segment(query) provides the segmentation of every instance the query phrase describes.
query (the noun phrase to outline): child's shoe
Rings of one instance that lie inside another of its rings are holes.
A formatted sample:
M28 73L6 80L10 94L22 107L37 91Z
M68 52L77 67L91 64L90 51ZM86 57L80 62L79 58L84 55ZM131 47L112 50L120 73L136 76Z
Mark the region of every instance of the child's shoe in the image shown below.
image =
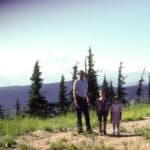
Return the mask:
M83 132L82 128L78 128L78 134L84 133Z
M120 131L118 127L117 132L118 137L120 135Z
M115 133L115 127L113 127L113 132L112 134L114 137Z
M102 137L103 136L103 132L101 131L99 131L99 133Z
M107 135L107 133L105 129L104 131L104 135Z

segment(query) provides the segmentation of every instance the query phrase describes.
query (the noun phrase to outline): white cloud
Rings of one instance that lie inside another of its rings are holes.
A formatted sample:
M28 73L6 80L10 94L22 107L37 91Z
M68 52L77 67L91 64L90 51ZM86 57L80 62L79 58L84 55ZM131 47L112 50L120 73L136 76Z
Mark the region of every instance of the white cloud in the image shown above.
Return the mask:
M19 51L1 52L0 59L0 81L3 80L0 85L5 85L4 82L7 85L29 84L30 82L30 78L32 74L34 65L36 60L39 60L39 62L41 69L40 69L42 73L42 78L44 78L44 82L56 82L60 81L60 78L61 74L65 74L66 80L71 79L71 76L72 68L76 61L79 56L76 59L76 54L75 56L72 52L58 51L51 51L47 50L39 51L31 50L33 51Z
M84 69L84 60L86 55L88 55L88 47L84 51L82 45L81 47L69 45L65 47L64 45L52 45L51 47L47 45L44 47L40 44L35 46L27 45L23 45L22 49L16 49L12 46L12 51L10 51L9 45L5 46L6 51L0 51L0 85L7 85L30 84L30 78L32 74L34 65L36 60L39 60L40 62L42 77L45 83L50 82L59 82L61 74L65 75L66 80L70 80L72 77L71 73L73 72L72 68L78 60L79 64L79 69ZM125 52L120 52L123 54L114 54L115 51L113 52L108 51L106 48L102 51L98 51L98 49L102 49L100 46L92 49L94 55L95 67L96 70L100 70L104 71L98 74L102 75L110 71L114 72L118 72L118 69L120 61L123 61L123 66L124 66L123 70L125 74L130 72L141 71L145 65L148 71L149 60L148 57L142 58L142 55L135 56L126 54Z

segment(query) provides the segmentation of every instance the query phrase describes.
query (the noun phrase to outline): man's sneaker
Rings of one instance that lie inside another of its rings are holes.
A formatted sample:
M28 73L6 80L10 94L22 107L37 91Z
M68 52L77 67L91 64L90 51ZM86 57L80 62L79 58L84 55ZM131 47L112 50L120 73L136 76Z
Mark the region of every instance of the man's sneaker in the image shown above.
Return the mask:
M104 135L107 135L107 133L108 132L104 131Z
M78 134L83 133L83 130L82 129L78 129Z
M89 134L93 133L92 129L87 129L87 133Z
M117 134L119 137L120 135L120 131L118 129Z
M103 136L103 132L101 131L99 131L99 133L102 137Z

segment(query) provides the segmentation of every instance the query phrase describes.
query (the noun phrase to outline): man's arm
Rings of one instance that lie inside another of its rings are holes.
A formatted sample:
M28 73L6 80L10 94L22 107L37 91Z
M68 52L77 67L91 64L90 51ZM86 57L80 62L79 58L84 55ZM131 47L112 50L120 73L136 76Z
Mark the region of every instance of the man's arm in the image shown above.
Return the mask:
M86 95L87 104L90 105L90 102L88 96Z
M75 105L75 107L78 107L76 95L76 80L73 85L73 101Z

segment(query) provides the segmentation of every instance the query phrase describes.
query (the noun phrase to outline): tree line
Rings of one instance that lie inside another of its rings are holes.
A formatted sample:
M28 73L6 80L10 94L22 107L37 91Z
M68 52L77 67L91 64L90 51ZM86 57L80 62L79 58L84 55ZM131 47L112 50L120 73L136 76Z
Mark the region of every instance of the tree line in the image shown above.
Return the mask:
M88 54L89 55L85 57L84 67L85 65L84 70L86 74L86 78L88 83L88 96L90 100L91 108L94 109L96 105L96 101L98 97L98 91L99 89L103 89L105 91L106 95L106 99L111 102L114 95L117 95L124 105L128 102L125 98L126 94L125 82L125 78L122 72L123 68L123 64L124 63L120 62L118 70L118 79L117 90L114 89L112 81L108 81L105 74L103 80L102 85L98 85L98 71L96 71L94 67L95 67L94 55L92 52L91 47L89 47ZM23 113L26 115L33 116L37 116L43 118L48 118L51 112L51 103L47 101L44 95L46 91L42 91L43 81L42 77L41 79L42 72L40 72L40 68L39 63L37 60L36 62L33 69L33 73L30 79L31 83L28 101L27 105L24 110ZM69 93L68 95L66 84L65 86L65 78L63 74L61 76L61 80L59 85L58 104L57 102L58 113L64 113L62 114L68 113L69 109L73 109L72 105L73 99L72 92L72 88ZM139 104L140 100L142 91L143 76L143 72L139 81L136 92L136 100ZM73 86L73 82L77 79L78 66L78 63L76 63L73 67L72 80L72 84ZM16 107L16 116L19 116L21 111L20 108L19 100L17 99L15 107ZM150 75L149 73L148 94L148 98L150 102ZM0 118L3 118L3 110L1 104L0 107Z

